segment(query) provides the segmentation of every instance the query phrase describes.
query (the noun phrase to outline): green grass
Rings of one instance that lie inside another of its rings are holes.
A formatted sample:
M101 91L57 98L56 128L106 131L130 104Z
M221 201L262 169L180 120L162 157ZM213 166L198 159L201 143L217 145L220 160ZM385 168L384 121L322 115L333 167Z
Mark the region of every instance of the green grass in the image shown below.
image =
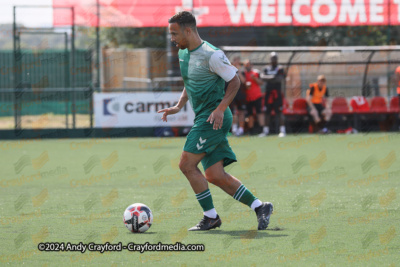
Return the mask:
M325 136L309 135L289 136L285 138L231 138L230 141L239 161L226 169L237 177L262 200L273 202L275 210L268 230L257 232L255 214L246 206L236 201L214 186L210 186L216 208L223 221L221 228L207 232L187 232L186 229L196 224L202 218L202 212L188 183L177 166L185 139L83 139L32 141L0 141L0 159L2 166L0 181L0 237L0 266L9 263L16 265L29 264L33 266L59 266L86 265L115 266L144 264L148 266L202 266L206 264L216 266L300 266L394 266L400 262L400 213L398 200L400 179L400 134L370 134L366 135L333 135ZM38 252L38 242L107 243L164 243L205 244L206 252L113 252L101 254L97 252ZM123 225L122 214L126 207L135 202L145 203L153 210L154 225L145 234L131 234Z

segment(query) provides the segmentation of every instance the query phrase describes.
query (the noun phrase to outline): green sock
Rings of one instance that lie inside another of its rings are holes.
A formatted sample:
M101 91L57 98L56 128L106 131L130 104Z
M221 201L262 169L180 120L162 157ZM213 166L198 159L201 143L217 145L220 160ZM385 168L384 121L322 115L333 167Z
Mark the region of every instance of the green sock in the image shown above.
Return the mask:
M196 194L196 197L198 201L203 209L204 212L210 210L214 208L212 197L209 189L206 190L198 194Z
M242 184L237 190L233 197L233 198L250 207L251 207L251 205L257 198Z

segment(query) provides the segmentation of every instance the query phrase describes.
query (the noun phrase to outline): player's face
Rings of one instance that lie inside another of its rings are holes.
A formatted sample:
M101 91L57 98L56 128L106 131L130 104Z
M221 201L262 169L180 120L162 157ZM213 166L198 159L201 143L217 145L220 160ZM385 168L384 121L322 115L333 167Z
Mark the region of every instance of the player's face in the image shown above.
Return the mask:
M272 56L274 57L271 57L271 64L274 66L276 66L278 61L276 56Z
M245 67L247 71L250 71L252 69L252 65L251 62L247 61L245 63Z
M318 86L321 88L325 85L326 81L323 79L321 79L317 81Z
M169 31L171 35L171 42L172 42L180 49L186 49L188 46L187 36L184 30L176 23L170 23L169 26Z

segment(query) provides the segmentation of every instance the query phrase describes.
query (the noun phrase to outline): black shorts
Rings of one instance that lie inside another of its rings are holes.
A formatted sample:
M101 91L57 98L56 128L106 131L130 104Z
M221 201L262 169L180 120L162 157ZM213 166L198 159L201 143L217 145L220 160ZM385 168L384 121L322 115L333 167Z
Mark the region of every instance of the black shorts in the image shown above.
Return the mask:
M246 97L245 93L241 90L240 91L240 88L235 97L230 105L230 108L233 114L234 113L236 112L236 110L242 111L246 110Z
M254 109L256 110L256 114L260 114L262 110L262 99L261 97L254 101L249 101L246 106L247 110L247 115L253 115L254 111Z
M321 117L322 113L322 111L326 108L321 104L313 104L317 111L319 116ZM311 110L311 109L310 107L307 107L309 114Z
M269 91L268 91L265 96L266 114L270 114L272 110L274 110L276 114L282 112L283 108L283 102L282 95L280 91L281 90L274 89Z

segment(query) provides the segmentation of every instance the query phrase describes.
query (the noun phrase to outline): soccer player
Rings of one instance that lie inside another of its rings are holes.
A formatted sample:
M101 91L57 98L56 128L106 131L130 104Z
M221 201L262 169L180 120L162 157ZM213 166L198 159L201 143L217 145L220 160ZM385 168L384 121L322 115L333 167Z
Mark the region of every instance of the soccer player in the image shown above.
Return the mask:
M167 116L178 113L189 99L195 114L194 125L188 135L181 157L179 165L180 169L187 178L204 213L203 219L196 225L188 230L190 231L209 230L221 226L221 220L213 204L211 193L208 187L208 182L214 184L239 201L255 210L257 217L259 231L267 228L274 206L268 202L262 202L258 199L236 178L224 171L224 167L236 161L236 157L228 142L227 135L232 123L232 114L228 106L232 101L238 91L240 84L236 69L229 61L223 52L209 43L201 39L197 30L195 17L189 12L183 11L176 14L169 19L169 31L171 35L171 40L180 49L178 53L181 73L184 83L184 89L176 106L157 111L162 114L162 120L167 122ZM200 161L205 171L204 176L198 167ZM225 82L229 83L224 93Z
M310 88L306 91L306 99L308 106L309 113L313 119L318 129L322 128L321 133L328 133L329 131L326 126L326 123L330 120L332 113L330 107L330 103L328 98L329 94L328 89L326 85L326 79L324 75L319 75L317 78L317 82L310 84ZM324 105L324 99L326 99L326 103Z
M269 134L269 128L271 115L271 111L274 110L275 112L275 116L279 118L280 130L279 137L284 137L286 134L286 130L284 122L283 108L282 89L282 83L285 78L285 71L282 66L278 65L278 55L273 51L270 55L270 59L271 65L266 66L261 74L260 78L266 81L265 99L266 113L266 123L262 133L258 136L265 136Z

